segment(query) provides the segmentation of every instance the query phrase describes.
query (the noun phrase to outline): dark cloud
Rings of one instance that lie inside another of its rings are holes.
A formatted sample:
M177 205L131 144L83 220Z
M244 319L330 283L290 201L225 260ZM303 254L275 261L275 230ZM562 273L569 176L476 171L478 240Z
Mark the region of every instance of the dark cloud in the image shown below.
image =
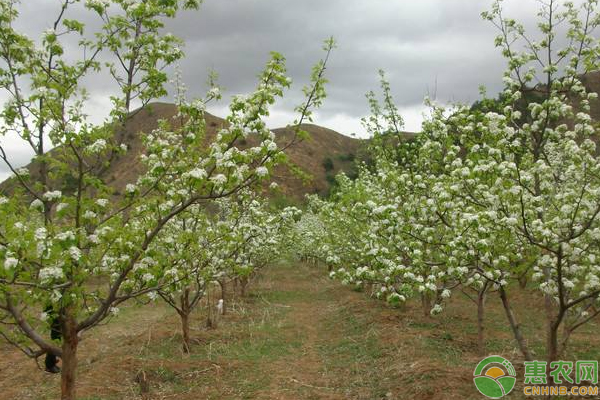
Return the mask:
M300 2L292 0L241 0L213 1L207 0L199 13L185 13L175 22L169 24L168 29L185 38L187 58L182 64L185 80L190 83L191 94L204 87L193 83L204 83L206 72L211 68L218 71L227 94L249 91L253 86L255 76L272 50L280 51L287 57L289 70L296 84L283 103L281 110L288 109L301 100L300 86L305 83L312 63L321 57L320 44L324 38L333 35L339 43L329 65L329 97L320 113L325 122L343 114L355 122L344 124L360 132L359 118L368 112L364 96L367 91L378 87L377 69L385 69L392 85L398 105L402 108L416 108L426 95L435 95L441 102L458 101L471 102L477 98L479 84L489 86L491 92L499 90L504 63L493 43L495 28L481 19L480 13L491 5L486 1L458 0L429 0L414 2L379 0L366 1L352 0L309 0ZM533 0L528 8L522 1L508 1L507 8L530 23L537 3ZM412 120L411 127L418 126L418 121Z
M199 12L183 12L175 21L168 21L166 30L185 38L187 58L181 62L181 68L190 96L199 96L205 91L208 72L213 69L220 75L219 82L225 89L223 102L210 110L223 116L227 109L227 100L232 94L248 92L255 86L256 77L269 57L269 51L278 51L286 55L289 74L294 79L294 86L274 110L271 122L274 126L291 121L293 107L302 101L301 86L306 83L312 64L322 57L321 44L324 38L334 36L340 44L332 56L327 73L329 80L328 97L315 122L346 133L362 132L359 119L369 113L364 94L369 90L378 88L377 69L384 68L392 85L395 98L407 121L408 129L419 129L422 99L426 95L435 96L439 102L471 102L478 99L478 85L486 85L490 94L499 91L505 63L492 43L497 31L491 24L482 20L479 14L490 7L491 0L423 0L416 2L393 0L205 0ZM34 37L52 24L48 17L56 14L59 2L49 0L23 0L19 26ZM536 0L505 0L506 13L525 23L526 27L534 26L538 4ZM93 97L93 111L106 108L109 87L104 79L93 78L86 81ZM79 9L78 16L93 24L94 19Z

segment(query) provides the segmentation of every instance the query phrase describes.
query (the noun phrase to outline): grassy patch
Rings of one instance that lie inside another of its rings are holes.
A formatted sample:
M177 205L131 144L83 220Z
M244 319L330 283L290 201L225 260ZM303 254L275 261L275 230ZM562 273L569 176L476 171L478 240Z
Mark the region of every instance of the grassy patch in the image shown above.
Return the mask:
M381 385L381 375L379 371L381 360L385 355L380 344L378 331L371 328L369 322L365 319L358 317L346 307L335 310L331 310L325 324L324 332L336 332L335 338L322 336L318 347L319 353L323 360L326 369L344 378L338 383L354 392L358 390L368 390L368 398L379 398L385 395L385 391Z
M442 337L422 337L422 345L426 351L430 356L432 360L436 360L443 361L445 365L452 366L457 366L462 365L463 349L456 343L453 340Z
M271 290L260 292L253 296L260 300L265 300L269 302L283 303L294 302L305 300L311 295L305 291L293 290Z

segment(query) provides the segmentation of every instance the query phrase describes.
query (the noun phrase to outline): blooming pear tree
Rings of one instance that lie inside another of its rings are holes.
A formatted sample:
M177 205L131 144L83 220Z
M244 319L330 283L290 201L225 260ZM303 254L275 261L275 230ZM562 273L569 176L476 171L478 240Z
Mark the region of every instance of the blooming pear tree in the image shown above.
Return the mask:
M586 1L578 8L568 2L562 6L556 1L542 2L539 14L540 40L531 39L516 21L504 17L500 1L495 3L491 12L482 14L500 29L496 42L508 60L509 68L505 76L506 88L498 100L484 100L475 107L457 106L448 110L434 105L421 133L408 144L400 136L401 122L391 99L387 82L383 81L384 103L380 105L373 94L368 95L373 115L364 122L374 134L372 149L373 163L363 167L356 182L341 176L338 191L329 203L321 205L317 214L330 229L332 242L325 244L339 266L333 275L352 283L374 282L389 300L403 299L419 294L426 300L428 294L435 300L432 313L442 311L441 303L451 295L452 290L476 289L481 350L483 342L483 307L486 293L491 290L499 294L517 343L525 358L533 358L510 304L511 279L531 278L534 287L545 295L539 305L545 312L547 358L552 362L563 354L571 334L599 314L598 259L597 248L599 223L597 129L590 114L590 105L598 96L587 92L580 75L598 69L599 40L591 34L600 22L596 1ZM557 36L561 25L567 26L565 46L559 47ZM352 230L346 223L356 225L361 235L350 239Z
M598 305L600 290L598 286L597 242L600 225L600 209L598 171L600 165L594 140L598 134L590 113L590 102L597 98L597 93L588 93L581 80L581 75L598 69L600 43L593 33L600 23L597 1L587 1L579 8L568 2L563 5L556 1L544 2L539 14L540 40L527 37L522 26L503 16L499 2L485 17L494 22L501 32L496 41L509 61L509 69L505 75L504 108L498 115L491 114L487 125L494 140L490 143L486 159L500 178L488 186L491 211L495 211L501 224L511 227L511 232L535 257L532 266L534 284L545 296L539 307L545 311L547 359L552 362L563 354L571 334L599 314ZM557 41L558 28L567 24L566 46ZM534 86L535 96L528 96L528 87ZM525 50L516 50L520 43Z
M267 178L271 167L285 158L262 119L268 114L269 108L290 84L283 56L274 53L261 74L257 90L248 96L234 98L228 123L209 144L205 134L204 105L219 95L212 89L204 99L188 103L181 100L176 118L162 121L155 131L141 133L145 149L141 160L146 169L137 180L128 184L124 196L117 196L115 189L106 183L100 171L114 160L114 154L128 151L115 138L114 127L122 122L134 98L143 103L163 93L164 75L159 71L181 55L171 47L175 40L157 38L162 18L173 17L180 7L197 8L198 1L89 1L84 4L91 12L102 17L103 25L99 34L89 39L82 23L67 18L72 7L81 2L69 0L62 2L51 32L45 32L39 43L16 31L14 23L18 16L18 3L13 0L1 0L0 5L0 85L9 96L0 115L2 135L16 135L32 148L36 156L28 168L17 169L13 165L4 143L0 143L0 156L15 176L1 188L4 193L0 201L0 335L30 357L52 354L62 359L61 386L63 399L74 399L78 344L82 333L118 312L118 306L129 299L157 290L162 269L154 242L171 220L192 206L232 195ZM84 112L88 97L82 80L106 68L120 85L113 97L114 108L110 119L103 125L91 124ZM314 79L300 121L322 102L325 62L313 74ZM64 53L66 40L73 37L80 40L82 55L78 58ZM59 321L62 344L47 338L48 318ZM238 147L239 141L252 134L256 143L250 147ZM107 66L100 62L100 57L113 55L120 61ZM120 7L126 12L115 17L109 16L113 7ZM139 36L131 36L132 20L139 28Z
M249 191L243 191L234 197L219 199L210 207L199 205L191 207L170 222L153 245L162 256L158 263L165 271L158 274L157 291L148 293L152 300L159 296L170 306L176 310L181 319L184 352L190 352L189 320L192 313L206 294L212 282L219 282L223 285L226 280L240 279L247 284L248 278L258 270L279 257L280 244L298 210L289 208L279 211L268 211L266 199L259 200ZM229 301L222 292L222 301ZM153 274L148 279L157 279Z
M292 228L288 237L290 252L296 256L302 261L318 264L320 261L324 262L326 258L326 252L322 250L322 245L326 239L327 233L327 229L319 215L315 214L313 207L309 207L308 212L302 213L298 221L294 223Z

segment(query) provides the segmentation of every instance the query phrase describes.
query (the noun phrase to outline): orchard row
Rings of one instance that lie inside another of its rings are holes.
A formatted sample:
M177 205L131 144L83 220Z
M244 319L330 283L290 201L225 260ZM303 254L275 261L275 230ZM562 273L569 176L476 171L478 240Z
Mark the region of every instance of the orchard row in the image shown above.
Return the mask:
M565 355L571 334L600 314L600 161L598 157L598 126L591 116L598 105L596 93L589 92L583 84L584 75L599 69L599 41L592 33L600 22L596 1L586 1L580 8L551 1L543 3L539 16L540 37L529 37L517 22L504 17L499 2L484 16L500 29L496 43L508 61L504 90L497 99L484 99L474 105L445 108L431 103L431 114L416 137L407 139L401 131L402 121L392 99L390 87L382 73L383 103L372 92L368 96L373 115L363 121L373 137L369 161L363 164L356 179L338 176L336 192L328 202L313 197L297 228L303 255L326 262L335 278L349 285L371 289L375 295L395 305L415 297L421 300L426 313L439 314L456 293L465 292L477 305L480 353L485 354L484 320L486 296L499 296L505 309L506 320L525 359L534 357L510 300L516 291L527 285L542 293L528 306L538 310L539 326L546 326L537 336L546 338L546 356L552 362Z

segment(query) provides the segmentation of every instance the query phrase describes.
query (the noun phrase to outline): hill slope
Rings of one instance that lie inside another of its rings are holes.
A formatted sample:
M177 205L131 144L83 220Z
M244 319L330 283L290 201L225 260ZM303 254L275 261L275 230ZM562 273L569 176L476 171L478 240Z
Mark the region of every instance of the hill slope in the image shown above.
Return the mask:
M274 172L273 180L277 182L283 195L299 201L308 193L317 193L324 194L328 192L333 176L340 171L348 172L354 167L353 159L361 149L363 141L346 136L332 130L307 123L301 127L311 135L309 139L298 143L286 150L291 162L309 176L309 180L304 179L291 171L288 166L278 166ZM118 141L128 146L128 152L114 161L107 170L101 174L106 183L117 189L117 195L129 183L134 182L141 173L144 167L139 158L144 150L140 132L150 132L158 127L158 121L162 119L172 119L177 113L176 105L165 103L153 103L134 112L123 128L119 129L116 133ZM207 140L212 140L218 131L227 125L227 121L211 114L205 113ZM274 130L278 144L282 145L289 142L293 134L290 128L280 128Z

